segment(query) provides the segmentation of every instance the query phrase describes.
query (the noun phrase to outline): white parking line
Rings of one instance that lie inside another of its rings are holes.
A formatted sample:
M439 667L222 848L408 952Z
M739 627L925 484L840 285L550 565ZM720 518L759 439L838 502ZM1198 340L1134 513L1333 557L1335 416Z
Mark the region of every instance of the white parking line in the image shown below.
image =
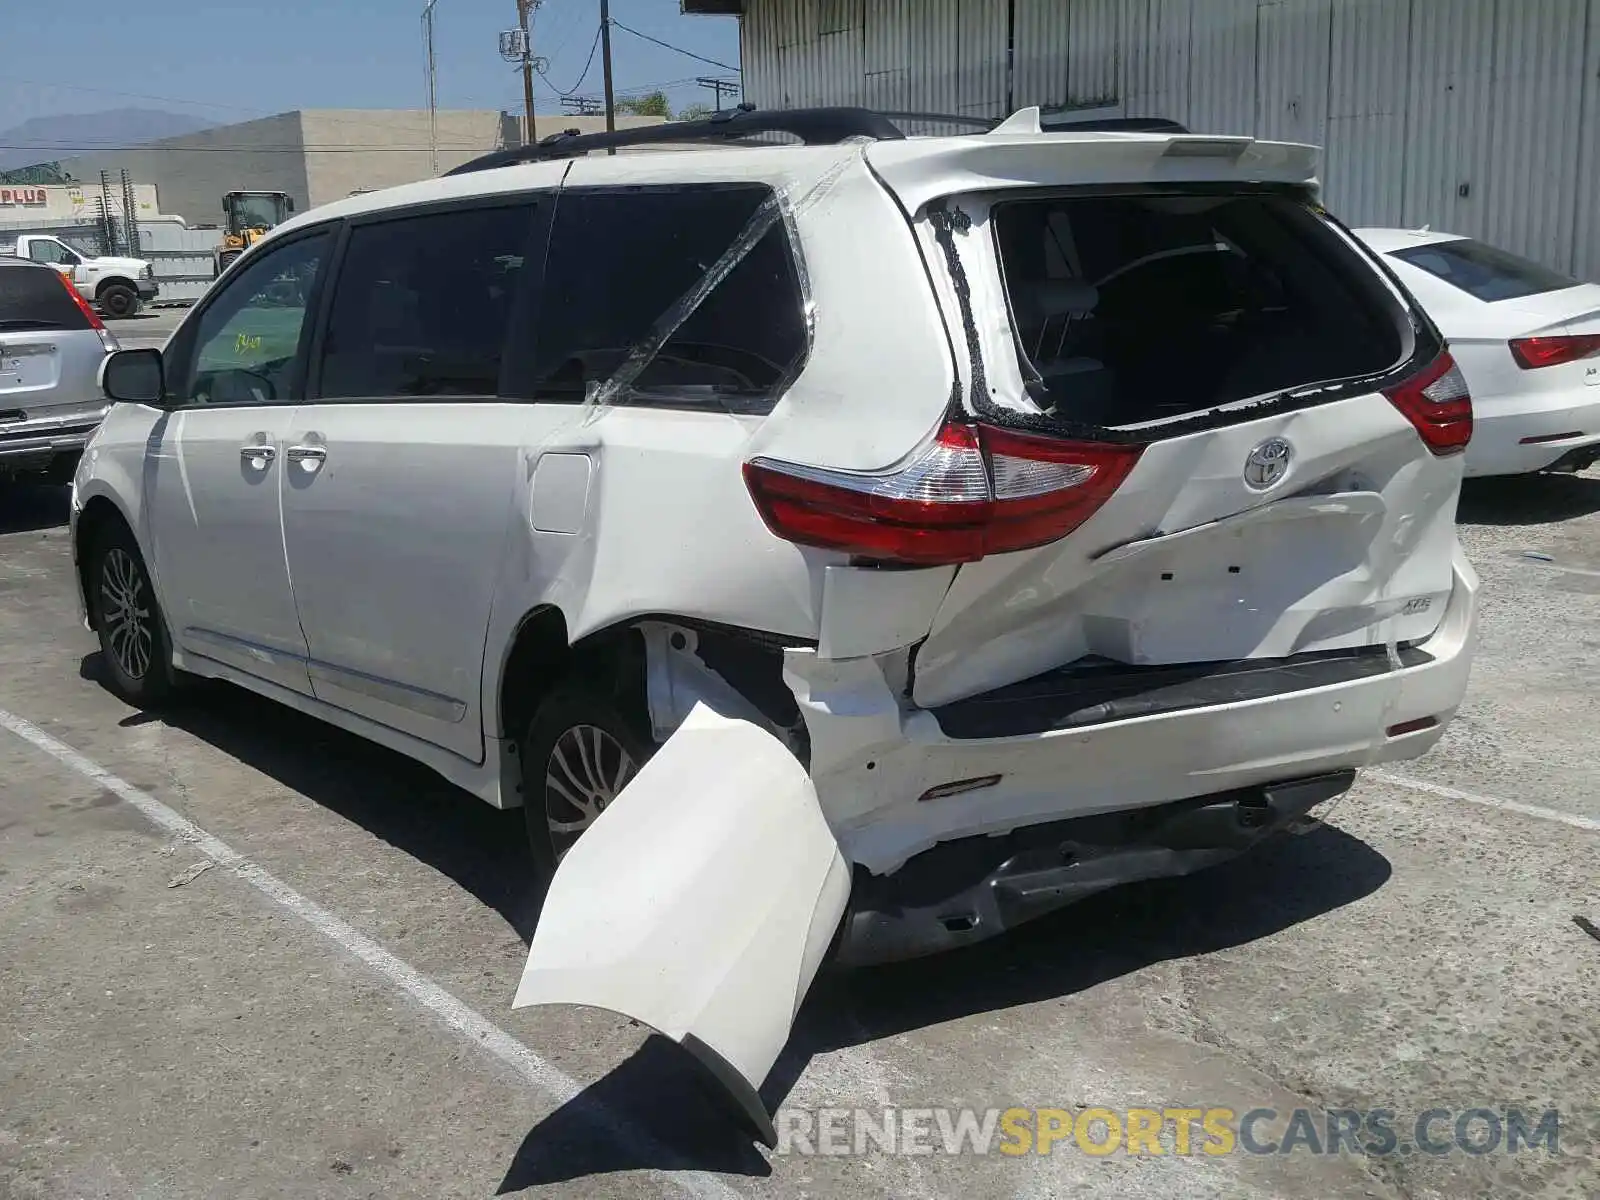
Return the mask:
M1367 770L1366 776L1384 783L1428 794L1563 824L1590 832L1600 832L1600 821L1580 815L1480 794L1378 770Z
M478 1012L329 911L299 893L157 799L125 781L26 720L0 709L0 726L137 808L145 817L233 873L366 964L476 1046L503 1062L558 1106L572 1101L582 1090L576 1082ZM693 1197L737 1197L741 1194L708 1172L662 1172L651 1172ZM654 1139L621 1122L603 1108L594 1105L593 1114L618 1141L658 1161L672 1153Z

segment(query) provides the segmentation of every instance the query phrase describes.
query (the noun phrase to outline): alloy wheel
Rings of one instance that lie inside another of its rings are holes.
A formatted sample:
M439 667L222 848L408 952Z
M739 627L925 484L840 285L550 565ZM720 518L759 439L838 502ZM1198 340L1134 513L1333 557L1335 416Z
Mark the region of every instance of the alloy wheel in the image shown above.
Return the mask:
M585 724L566 729L556 741L547 760L545 780L546 819L557 862L561 859L581 834L617 796L639 769L632 756L614 736L598 726Z
M114 547L106 553L102 564L100 584L100 615L106 634L106 641L117 666L128 679L142 681L153 663L154 631L148 582L141 568L129 552L121 547Z

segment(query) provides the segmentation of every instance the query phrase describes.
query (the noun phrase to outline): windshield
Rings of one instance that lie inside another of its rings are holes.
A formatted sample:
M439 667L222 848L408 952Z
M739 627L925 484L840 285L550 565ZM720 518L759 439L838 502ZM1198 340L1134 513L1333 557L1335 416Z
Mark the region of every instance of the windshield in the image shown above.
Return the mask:
M1578 286L1579 281L1499 248L1469 239L1457 239L1392 251L1392 255L1486 302L1519 298Z
M232 196L233 221L237 228L271 228L280 223L285 216L283 196L273 194L241 194Z

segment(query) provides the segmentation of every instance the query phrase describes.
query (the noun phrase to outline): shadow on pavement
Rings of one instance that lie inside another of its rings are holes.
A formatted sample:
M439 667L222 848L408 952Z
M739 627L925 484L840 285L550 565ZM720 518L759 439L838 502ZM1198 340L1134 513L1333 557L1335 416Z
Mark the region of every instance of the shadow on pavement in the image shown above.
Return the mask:
M814 1056L960 1018L1072 995L1159 962L1205 954L1265 938L1370 895L1389 879L1390 863L1366 843L1325 825L1303 836L1281 837L1234 861L1187 877L1138 884L1097 895L994 941L927 959L854 972L824 970L811 991L787 1046L761 1091L769 1110L781 1105ZM231 686L201 685L189 700L157 718L193 734L442 872L504 917L527 942L537 921L539 902L519 812L495 811L398 754ZM598 1174L637 1169L702 1170L752 1176L771 1174L771 1164L732 1120L699 1062L669 1039L651 1035L636 1053L530 1130L506 1170L499 1193ZM99 654L84 657L80 674L100 680ZM128 725L152 719L135 713Z
M14 483L0 480L0 535L38 531L67 526L70 514L70 491L67 487L27 483Z
M1464 481L1458 512L1459 523L1501 526L1519 526L1552 523L1593 514L1600 511L1600 478L1586 475L1538 474L1472 479Z
M1100 893L1007 935L955 953L848 973L840 971L820 980L762 1094L772 1108L781 1104L809 1056L984 1012L1069 996L1160 962L1188 958L1241 946L1278 933L1366 897L1381 888L1393 872L1387 859L1366 843L1331 826L1318 826L1307 834L1281 836L1236 859L1189 876L1134 884Z
M730 1121L715 1097L686 1083L686 1078L706 1080L693 1057L668 1038L652 1034L632 1056L544 1120L524 1138L496 1193L502 1195L538 1186L624 1170L697 1170L751 1176L771 1175L771 1166L751 1140Z
M788 1045L761 1091L770 1110L778 1109L813 1057L959 1018L1072 995L1159 962L1214 952L1267 937L1367 896L1382 886L1392 872L1387 860L1365 843L1329 826L1303 836L1281 838L1240 859L1184 878L1135 885L1094 896L1012 934L962 951L872 970L824 972L812 990ZM686 1080L703 1080L690 1056L660 1037L528 1133L502 1185L502 1192L598 1173L650 1167L767 1175L772 1167L720 1108L692 1095ZM598 1100L657 1144L655 1155L645 1154L578 1111Z
M503 916L525 943L531 938L542 894L532 886L533 871L520 810L497 811L406 757L234 686L199 682L190 694L160 714L136 713L122 723L131 726L158 720L190 733L436 869ZM85 656L79 669L82 676L103 683L100 653Z

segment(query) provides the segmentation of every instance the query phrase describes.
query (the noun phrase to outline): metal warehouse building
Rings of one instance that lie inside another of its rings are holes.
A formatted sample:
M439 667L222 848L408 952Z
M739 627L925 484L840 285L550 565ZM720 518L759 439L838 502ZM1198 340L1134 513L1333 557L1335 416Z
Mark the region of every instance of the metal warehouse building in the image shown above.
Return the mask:
M1198 132L1241 133L1324 145L1323 186L1328 207L1350 224L1424 225L1483 238L1584 278L1600 279L1600 0L682 0L685 11L741 15L745 98L763 108L856 103L882 109L998 116L1035 103L1053 111L1106 106L1127 116L1170 116Z

